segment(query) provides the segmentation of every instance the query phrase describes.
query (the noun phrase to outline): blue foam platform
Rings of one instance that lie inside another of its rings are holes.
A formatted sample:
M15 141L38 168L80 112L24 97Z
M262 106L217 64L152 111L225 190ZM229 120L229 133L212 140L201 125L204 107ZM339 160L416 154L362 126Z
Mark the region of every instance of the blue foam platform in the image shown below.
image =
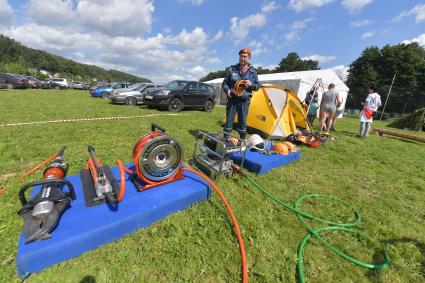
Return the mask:
M19 240L16 261L17 271L20 276L40 271L45 268L77 256L83 253L120 238L134 231L147 226L165 217L170 214L184 209L193 204L209 198L211 190L208 184L195 174L185 171L186 178L142 192L137 192L132 182L127 178L125 196L115 211L104 204L93 207L85 207L84 198L79 175L70 176L66 178L74 185L77 199L71 203L71 207L65 210L56 229L52 233L51 239L24 244L24 238L22 234ZM113 167L112 172L120 185L118 167ZM135 169L133 165L126 165L127 168ZM38 190L34 189L33 194Z
M248 150L246 153L243 167L249 171L255 173L259 175L266 173L274 168L279 167L300 159L300 151L298 148L297 151L293 153L288 153L288 155L279 155L281 154L268 155L260 153L254 150ZM228 155L236 164L240 165L243 155L242 153L233 153Z

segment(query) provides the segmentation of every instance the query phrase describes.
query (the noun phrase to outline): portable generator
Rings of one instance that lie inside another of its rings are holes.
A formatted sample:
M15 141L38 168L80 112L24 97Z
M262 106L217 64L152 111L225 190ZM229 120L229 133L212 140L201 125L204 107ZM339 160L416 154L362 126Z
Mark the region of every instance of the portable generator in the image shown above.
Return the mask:
M232 154L242 154L241 166L243 166L247 147L246 141L232 136L225 138L223 137L223 133L208 133L201 131L197 131L192 161L192 165L202 172L215 182L222 176L228 177L233 174L233 162L228 155Z

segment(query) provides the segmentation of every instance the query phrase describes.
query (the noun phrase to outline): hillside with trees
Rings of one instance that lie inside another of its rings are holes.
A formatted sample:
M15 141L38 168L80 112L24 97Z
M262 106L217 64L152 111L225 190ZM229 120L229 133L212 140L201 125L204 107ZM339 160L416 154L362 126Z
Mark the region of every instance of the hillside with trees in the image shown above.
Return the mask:
M16 41L3 35L0 35L0 72L6 72L24 75L31 75L39 77L44 77L37 71L45 70L52 74L59 73L61 77L78 80L88 81L92 82L94 78L98 81L117 81L140 82L150 82L150 80L123 72L115 70L106 70L97 66L79 63L72 60L43 51L38 50L27 47Z

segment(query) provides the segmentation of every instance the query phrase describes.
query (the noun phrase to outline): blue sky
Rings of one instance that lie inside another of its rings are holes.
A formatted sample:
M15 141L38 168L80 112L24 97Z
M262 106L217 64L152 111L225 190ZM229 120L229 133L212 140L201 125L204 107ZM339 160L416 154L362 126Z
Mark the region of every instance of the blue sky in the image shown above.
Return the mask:
M303 58L318 59L321 68L333 68L340 73L369 46L381 47L387 44L416 41L425 46L425 1L343 0L237 1L203 0L80 0L0 0L0 32L28 46L43 50L82 62L125 71L161 82L176 78L197 79L211 71L219 70L237 62L237 51L246 46L253 50L252 64L267 67L275 66L290 52L296 52Z

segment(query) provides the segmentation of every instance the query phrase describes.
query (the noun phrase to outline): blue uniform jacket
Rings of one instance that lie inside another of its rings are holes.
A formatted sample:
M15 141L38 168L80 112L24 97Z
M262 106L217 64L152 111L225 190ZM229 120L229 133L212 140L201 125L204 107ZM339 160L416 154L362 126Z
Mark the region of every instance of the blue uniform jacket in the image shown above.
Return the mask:
M235 87L236 81L241 80L250 80L252 84L251 86L247 88L243 95L239 97L233 96L228 100L242 100L247 101L250 97L250 93L257 90L261 87L258 81L258 76L256 71L252 65L249 65L248 71L244 74L241 73L240 68L240 64L236 64L238 65L233 65L228 68L226 77L223 81L222 86L227 95L229 89L234 89Z

